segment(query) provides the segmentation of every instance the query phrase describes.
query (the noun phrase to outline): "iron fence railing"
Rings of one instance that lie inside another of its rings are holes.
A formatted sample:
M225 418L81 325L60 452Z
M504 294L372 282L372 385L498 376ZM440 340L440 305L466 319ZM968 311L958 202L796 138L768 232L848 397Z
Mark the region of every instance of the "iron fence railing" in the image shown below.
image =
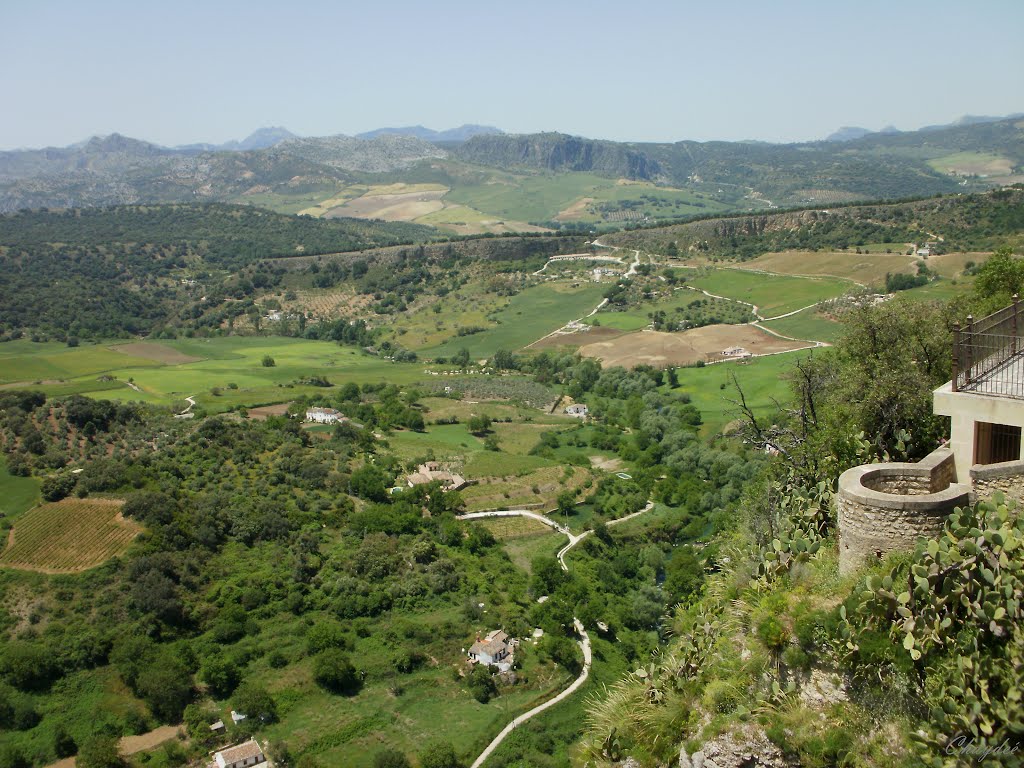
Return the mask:
M1021 335L1023 330L1019 309L1019 298L1015 295L1011 305L978 320L968 317L964 326L954 325L953 340L953 369L952 386L954 391L969 391L1024 399L1024 340Z

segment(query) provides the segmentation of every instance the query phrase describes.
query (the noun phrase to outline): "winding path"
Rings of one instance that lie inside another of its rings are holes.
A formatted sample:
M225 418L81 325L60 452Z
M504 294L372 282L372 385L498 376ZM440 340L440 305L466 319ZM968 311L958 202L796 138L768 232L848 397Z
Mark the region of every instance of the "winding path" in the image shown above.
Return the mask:
M175 415L183 416L191 412L192 408L196 406L197 404L194 399L194 396L188 396L184 398L189 405L185 410Z
M551 337L565 333L568 326L580 323L581 321L594 315L607 305L608 299L604 298L596 307L583 317L574 320L530 343L523 349L527 349ZM627 278L634 276L640 263L640 251L634 249L635 258L622 277ZM610 261L622 264L622 260L616 257L589 256L593 260ZM532 274L538 275L553 261L568 259L564 256L556 256L550 258L541 269ZM591 244L596 247L603 247L618 250L618 246L608 246L595 241Z
M568 687L552 698L513 719L488 745L472 764L470 768L480 768L493 752L514 729L540 713L568 698L584 684L588 678L592 664L592 650L588 633L578 618L573 617L574 626L580 638L579 644L584 655L584 664L581 673ZM537 521L568 537L569 541L556 555L562 570L568 573L568 567L564 559L565 555L581 541L594 532L589 529L578 535L572 533L569 529L544 515L526 510L498 510L497 511L470 513L458 516L458 520L473 520L497 517L526 517ZM650 500L643 509L629 515L607 522L608 526L616 525L636 517L652 509L654 505Z

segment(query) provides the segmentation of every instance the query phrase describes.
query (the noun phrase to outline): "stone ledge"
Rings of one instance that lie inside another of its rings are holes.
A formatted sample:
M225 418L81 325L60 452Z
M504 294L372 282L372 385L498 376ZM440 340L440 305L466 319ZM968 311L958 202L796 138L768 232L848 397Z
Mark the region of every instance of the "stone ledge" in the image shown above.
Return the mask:
M887 481L904 481L912 479L923 484L930 484L932 473L947 461L953 461L952 451L944 448L934 452L919 464L905 463L894 463L858 466L844 472L839 478L839 496L866 506L890 510L906 510L925 511L938 508L948 509L969 503L970 485L953 483L944 489L928 493L909 494L889 493L872 489L869 484L881 484Z
M1022 482L1024 482L1024 460L1018 460L986 465L975 465L970 469L970 473L972 480L989 480L1007 478L1018 476L1022 476Z

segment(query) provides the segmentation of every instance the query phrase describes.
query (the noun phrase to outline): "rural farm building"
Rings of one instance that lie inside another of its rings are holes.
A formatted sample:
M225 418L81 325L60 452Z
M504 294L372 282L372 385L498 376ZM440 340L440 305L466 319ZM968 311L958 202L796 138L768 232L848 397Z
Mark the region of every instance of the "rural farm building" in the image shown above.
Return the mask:
M264 765L268 762L259 743L253 738L248 741L214 753L214 761L209 768L244 768L248 766Z
M579 418L585 418L588 414L588 406L585 404L580 404L578 403L567 406L564 410L565 414Z
M752 357L752 353L742 347L736 346L731 346L724 349L721 353L723 357L735 359L746 359Z
M430 461L419 466L416 472L407 475L407 483L409 487L439 481L445 491L452 491L459 490L469 485L468 481L459 474L443 469L438 462Z
M476 641L471 647L467 654L472 663L497 666L503 672L508 671L511 667L515 642L503 630L493 630L487 634L482 641L478 635Z
M306 421L324 424L331 424L336 423L345 418L342 413L332 408L314 407L306 410L305 417Z

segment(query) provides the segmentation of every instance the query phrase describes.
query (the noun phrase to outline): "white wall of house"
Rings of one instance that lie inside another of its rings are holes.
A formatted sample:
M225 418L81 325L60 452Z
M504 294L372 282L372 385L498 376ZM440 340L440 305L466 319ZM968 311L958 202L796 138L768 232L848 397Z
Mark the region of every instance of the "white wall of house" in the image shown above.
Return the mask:
M1007 397L968 392L953 392L950 381L933 392L934 413L951 417L951 434L950 445L955 457L957 477L958 482L970 482L969 470L975 463L975 436L978 423L1000 424L1009 426L1024 427L1024 400Z

